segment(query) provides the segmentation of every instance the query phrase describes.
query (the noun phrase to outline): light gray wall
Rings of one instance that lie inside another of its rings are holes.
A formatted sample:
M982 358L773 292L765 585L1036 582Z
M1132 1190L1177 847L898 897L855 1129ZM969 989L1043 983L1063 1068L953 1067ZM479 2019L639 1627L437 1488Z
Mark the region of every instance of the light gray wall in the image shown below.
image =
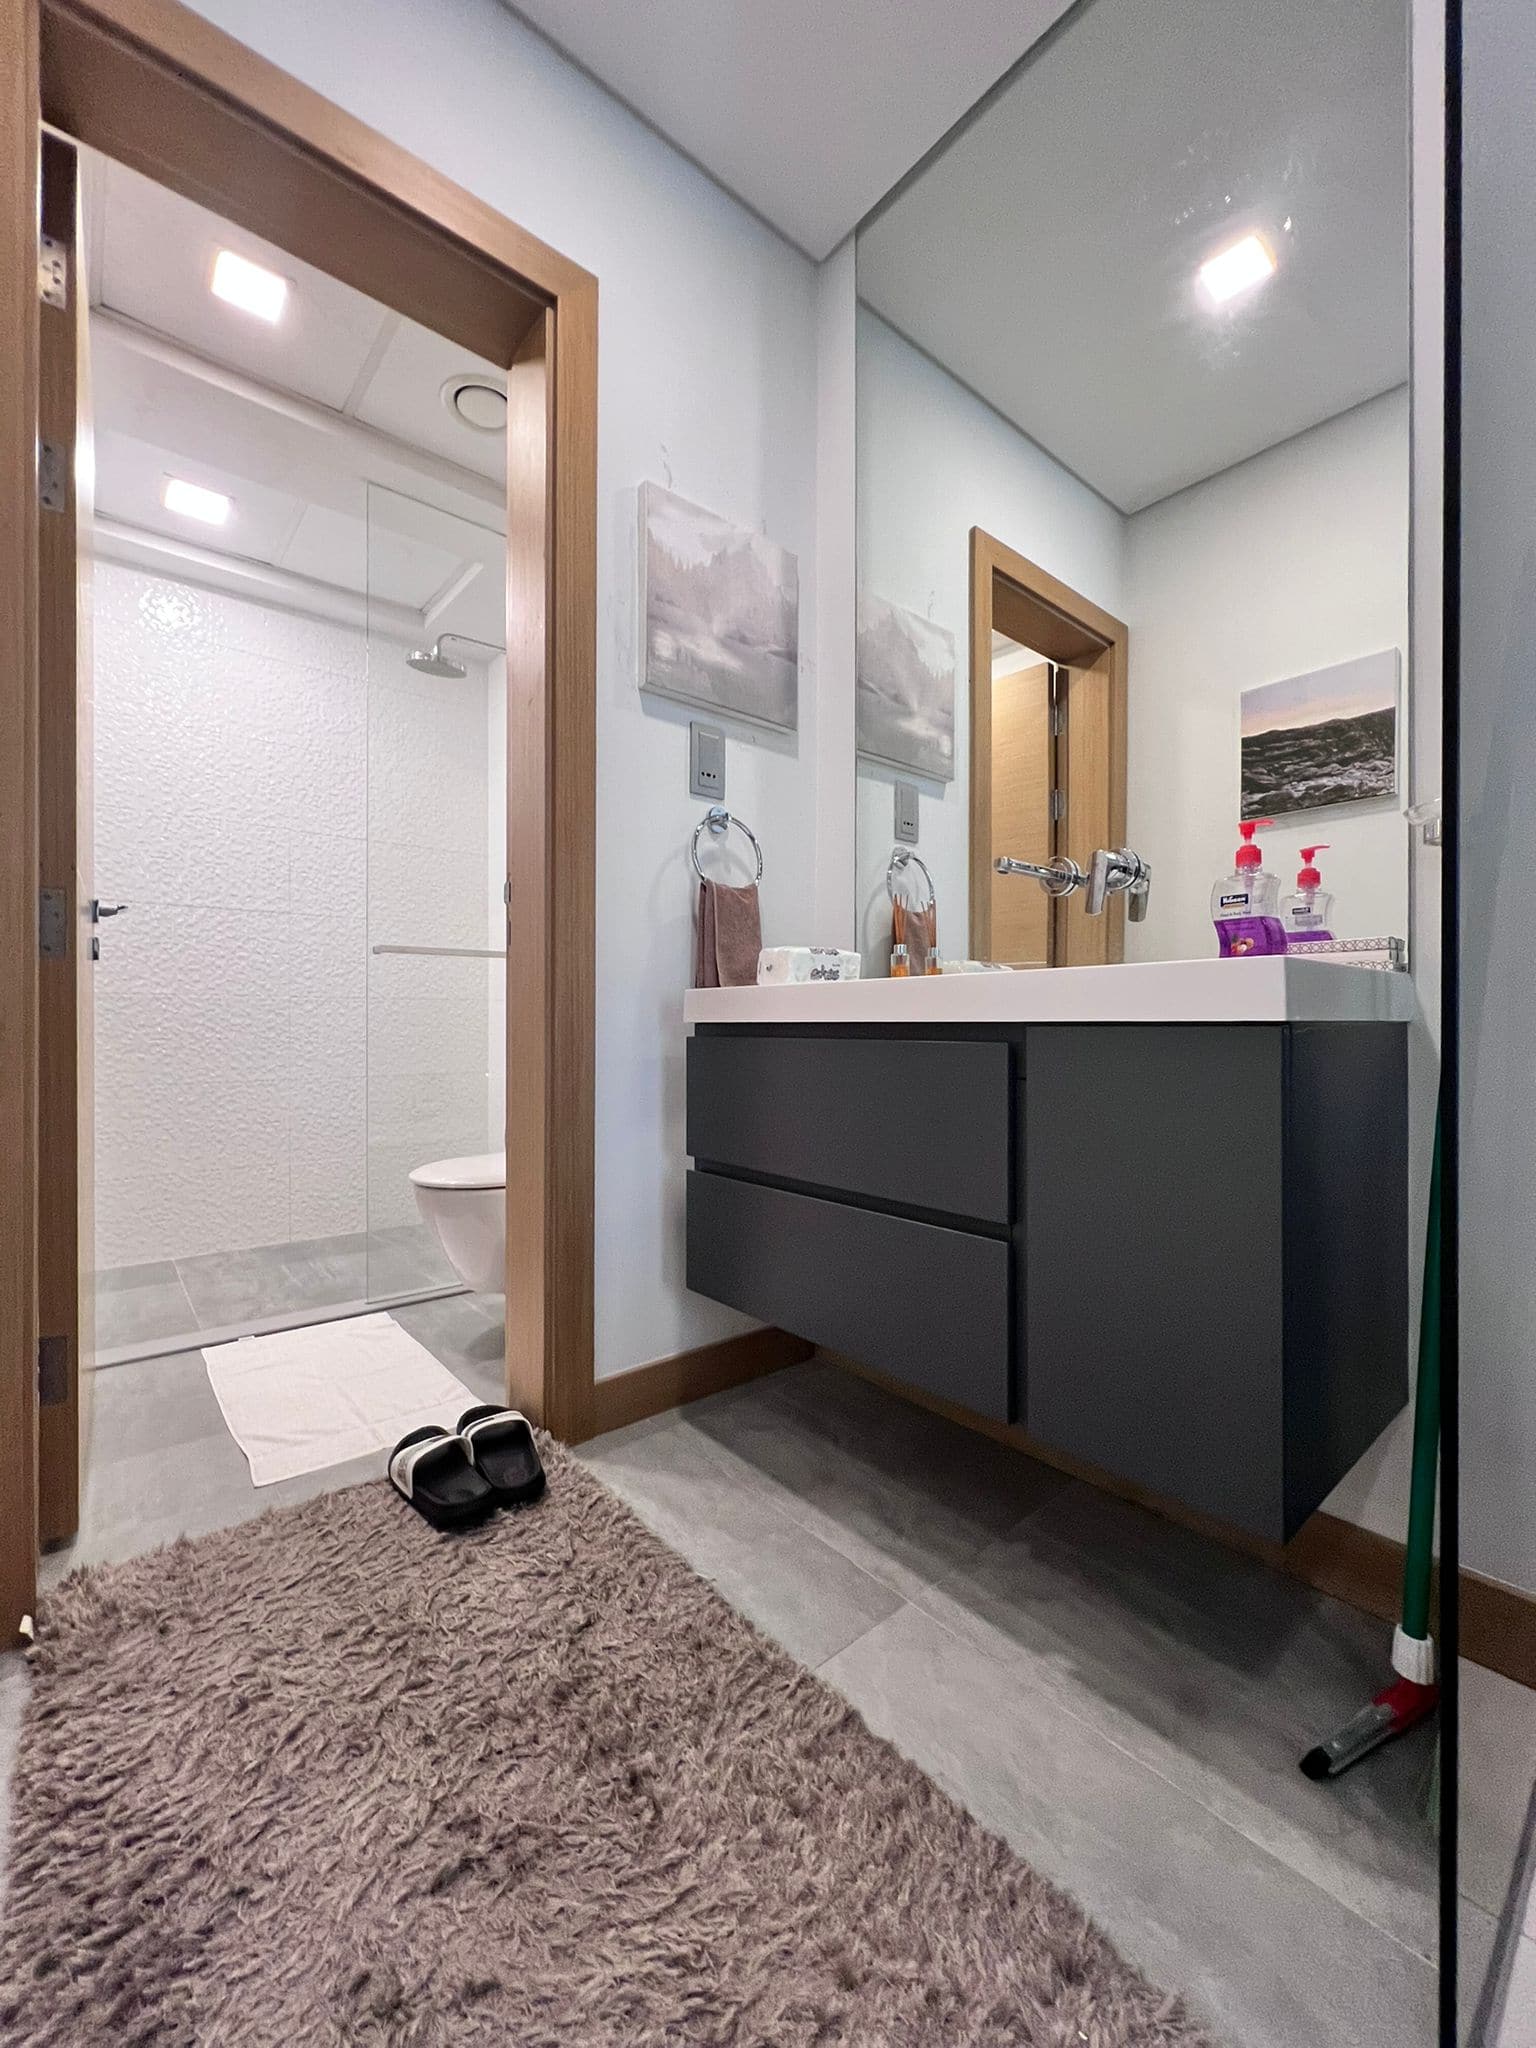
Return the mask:
M1460 680L1461 778L1461 1547L1465 1567L1536 1589L1536 1048L1536 917L1531 904L1536 863L1536 232L1536 151L1531 122L1531 81L1536 75L1536 16L1527 0L1467 0L1464 18L1463 416Z

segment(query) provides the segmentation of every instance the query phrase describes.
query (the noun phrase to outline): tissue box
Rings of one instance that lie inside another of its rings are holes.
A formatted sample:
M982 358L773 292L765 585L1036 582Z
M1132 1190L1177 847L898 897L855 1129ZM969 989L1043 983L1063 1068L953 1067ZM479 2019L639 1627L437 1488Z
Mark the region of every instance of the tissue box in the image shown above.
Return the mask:
M806 946L765 948L759 954L757 976L758 985L783 985L857 980L861 977L861 957L858 953L831 948Z

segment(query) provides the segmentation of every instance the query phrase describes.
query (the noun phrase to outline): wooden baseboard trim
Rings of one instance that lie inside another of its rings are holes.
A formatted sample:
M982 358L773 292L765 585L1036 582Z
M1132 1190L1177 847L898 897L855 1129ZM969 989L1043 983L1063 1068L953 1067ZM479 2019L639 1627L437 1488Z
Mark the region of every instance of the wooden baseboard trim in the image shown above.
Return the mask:
M675 1407L805 1361L813 1355L814 1346L775 1328L765 1328L666 1357L596 1382L592 1407L594 1435L617 1429Z
M1308 1522L1284 1552L1284 1568L1308 1584L1392 1623L1398 1618L1405 1547L1397 1541L1319 1511ZM1461 1657L1536 1689L1536 1595L1464 1569L1459 1573L1458 1630ZM1439 1574L1437 1565L1433 1599L1438 1613Z
M845 1357L823 1352L825 1358L918 1405L1249 1555L1387 1623L1395 1623L1400 1613L1404 1544L1324 1512L1315 1513L1287 1546L1267 1543L1167 1501L1135 1485L1039 1446L1021 1429L976 1414L941 1398L929 1396ZM1465 1659L1536 1689L1536 1595L1464 1570L1459 1575L1459 1650Z

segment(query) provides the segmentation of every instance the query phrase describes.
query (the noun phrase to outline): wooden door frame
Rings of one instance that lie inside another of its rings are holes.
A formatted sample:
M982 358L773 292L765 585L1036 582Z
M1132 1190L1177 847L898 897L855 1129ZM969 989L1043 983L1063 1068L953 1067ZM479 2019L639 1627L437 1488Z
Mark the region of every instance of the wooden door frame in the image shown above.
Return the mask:
M1089 672L1072 681L1081 698L1068 705L1068 745L1060 769L1060 785L1066 794L1068 830L1111 848L1123 845L1126 831L1126 742L1129 633L1124 623L978 526L970 531L970 739L969 762L970 948L973 958L990 958L992 634L997 629L1049 661ZM1069 902L1057 904L1054 950L1069 949L1055 964L1102 964L1124 958L1124 905L1112 898L1098 924L1067 916ZM1074 711L1096 730L1091 745L1073 757L1071 722Z
M89 866L81 864L82 832L92 821L91 779L79 756L90 747L89 704L78 685L89 664L90 497L79 492L82 431L89 434L88 295L72 290L63 306L40 305L38 317L39 435L77 454L65 478L63 510L38 521L37 701L39 882L66 889L71 924L63 956L38 962L37 1126L49 1139L37 1162L37 1311L39 1336L38 1535L41 1546L73 1536L78 1527L85 1415L82 1367L92 1354L91 1295L85 1280L93 1259L91 1211L93 1128L90 1063L80 1052L91 1044L91 927L84 912L92 894ZM43 232L62 246L68 271L79 274L80 151L51 132L42 141L40 209ZM57 1380L47 1405L40 1403L44 1379Z
M593 1410L593 1039L594 1035L597 280L468 192L173 0L0 0L0 194L0 348L8 370L0 385L0 1274L0 1646L35 1603L37 1500L36 1274L37 1038L37 609L38 603L36 202L41 118L508 369L508 655L509 958L507 1132L509 1217L507 1361L508 1397L565 1438L588 1434Z

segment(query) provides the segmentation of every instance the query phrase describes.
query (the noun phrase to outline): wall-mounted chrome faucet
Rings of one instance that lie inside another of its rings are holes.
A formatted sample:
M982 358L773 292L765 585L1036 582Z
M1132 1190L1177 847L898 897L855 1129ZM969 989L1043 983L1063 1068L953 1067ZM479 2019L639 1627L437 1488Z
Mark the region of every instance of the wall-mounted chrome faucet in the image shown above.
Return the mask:
M1132 922L1145 919L1150 886L1150 866L1130 849L1113 850L1097 849L1086 874L1069 856L1058 856L1044 866L1000 855L993 863L998 874L1027 876L1040 882L1051 897L1066 897L1079 888L1087 888L1086 914L1102 915L1109 895L1128 893L1127 911Z
M993 864L998 874L1026 876L1038 880L1052 897L1066 896L1086 884L1088 878L1075 861L1065 856L1057 856L1048 864L1040 865L1000 855Z
M1099 849L1092 856L1085 909L1090 916L1103 914L1108 895L1123 893L1128 895L1127 914L1131 921L1141 921L1145 918L1150 887L1150 866L1130 849L1111 850Z

